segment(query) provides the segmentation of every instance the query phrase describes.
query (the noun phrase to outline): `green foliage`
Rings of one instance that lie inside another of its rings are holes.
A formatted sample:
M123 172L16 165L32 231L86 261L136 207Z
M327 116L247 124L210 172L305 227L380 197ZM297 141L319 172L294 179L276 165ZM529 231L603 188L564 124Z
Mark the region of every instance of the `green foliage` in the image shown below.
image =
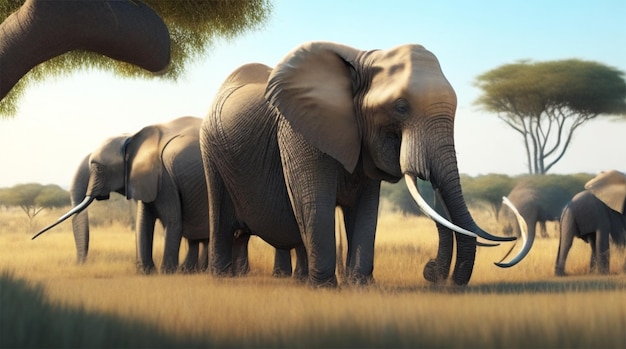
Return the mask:
M0 189L0 205L9 207L14 206L20 207L26 214L30 221L39 213L44 209L49 208L61 207L69 205L70 201L68 192L56 185L43 185L36 183L29 183L27 184L19 184L9 188L4 188Z
M423 214L409 193L404 178L403 178L398 182L393 184L384 181L381 185L381 197L387 199L393 207L393 210L397 210L406 215L423 215ZM418 180L417 182L419 191L426 202L435 207L435 197L433 188L429 182Z
M525 61L501 66L477 77L475 83L484 92L474 103L487 111L497 113L498 117L523 136L526 149L529 174L545 174L562 158L572 139L574 131L586 122L600 115L626 115L626 82L622 71L596 62L573 59L533 63Z
M219 38L231 39L246 32L257 29L268 19L272 9L271 3L267 0L225 1L206 1L184 0L171 1L153 0L143 0L160 15L169 29L171 42L171 63L169 69L161 77L174 80L182 76L187 67L200 58L204 57ZM154 77L151 73L130 64L118 61L90 52L76 50L65 54L43 63L34 68L20 80L0 103L0 115L14 115L17 110L17 102L27 85L46 78L67 75L78 70L98 69L110 71L120 76L145 78ZM23 4L24 0L0 0L0 20L3 21Z
M502 174L490 174L476 177L462 176L461 183L464 195L469 204L476 202L485 202L491 210L495 217L498 217L500 209L502 205L502 197L507 195L511 190L515 184L513 178Z

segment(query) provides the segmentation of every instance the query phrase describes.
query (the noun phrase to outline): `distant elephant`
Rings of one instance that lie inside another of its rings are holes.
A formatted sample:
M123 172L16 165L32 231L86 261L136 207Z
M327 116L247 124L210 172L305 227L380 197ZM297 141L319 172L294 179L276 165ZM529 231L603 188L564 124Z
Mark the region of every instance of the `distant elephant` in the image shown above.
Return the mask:
M373 280L374 247L381 180L395 182L406 176L409 189L420 205L424 202L417 192L415 182L417 177L430 181L440 192L452 222L446 221L428 206L422 208L442 226L447 236L453 236L449 228L467 235L457 235L457 256L452 281L462 285L469 281L474 265L477 236L496 241L512 241L511 237L498 238L485 232L476 225L467 208L461 191L453 136L456 95L443 74L435 56L420 45L405 45L389 50L362 51L336 43L312 42L300 46L286 56L274 69L261 64L249 64L236 69L223 83L202 125L200 139L208 188L214 201L209 204L210 227L209 268L212 273L230 275L231 246L230 231L242 221L261 238L278 248L290 248L303 242L308 256L309 283L316 286L336 286L335 207L342 208L347 239L346 273L350 283L367 283ZM440 247L445 260L452 258L453 240L448 238ZM436 267L433 272L446 274L438 279L446 279L448 271Z
M92 51L119 60L133 64L153 72L164 70L170 62L170 38L168 29L162 19L148 6L140 1L90 1L84 0L66 1L26 0L23 5L0 24L0 99L4 98L21 77L38 64L72 50L77 49Z
M74 215L72 222L77 251L78 263L86 260L89 244L89 222L86 208L94 199L106 200L112 191L138 201L137 224L137 268L144 273L151 273L156 269L152 258L155 221L159 219L165 228L165 248L161 270L166 273L174 272L178 267L178 259L181 237L187 238L189 248L188 253L180 268L183 272L206 270L208 261L207 249L208 239L208 208L206 186L198 139L199 129L202 119L191 117L182 117L166 123L147 126L133 136L128 134L110 138L81 162L69 188ZM251 231L242 227L232 231L235 255L233 262L238 275L248 273L247 246ZM274 275L279 276L292 275L290 251L276 251ZM297 265L296 276L307 272ZM65 220L60 218L56 223L42 230L42 232Z
M116 192L138 201L137 216L137 267L141 272L150 273L156 269L152 257L154 227L157 219L162 222L165 232L165 246L161 271L167 273L177 271L180 242L183 236L190 242L190 252L182 266L183 270L194 270L196 266L203 267L198 261L199 244L207 244L208 234L206 186L198 141L198 132L202 119L193 117L181 117L166 123L147 126L136 133L113 137L105 141L80 164L70 188L71 200L74 208L54 224L46 228L42 232L75 214L73 225L79 263L84 261L87 255L89 242L89 229L87 212L83 210L95 200L107 200L111 192Z
M565 269L566 259L575 237L581 238L590 244L591 250L590 271L596 270L602 274L607 274L609 270L610 259L609 236L615 245L623 249L626 245L626 212L624 208L626 197L626 175L620 171L610 170L601 173L585 184L585 190L575 195L565 208L561 216L560 239L556 261L555 272L557 276L566 276ZM626 272L626 260L622 269Z
M501 267L510 267L515 265L525 257L533 245L536 234L536 227L539 223L542 238L547 236L546 221L558 221L562 211L573 195L583 189L584 183L592 176L584 175L532 175L522 177L506 197L515 207L526 223L527 229L525 242L518 254L508 262L495 263ZM505 231L512 231L514 236L522 236L516 216L508 207L503 207L500 216L500 220L505 227Z

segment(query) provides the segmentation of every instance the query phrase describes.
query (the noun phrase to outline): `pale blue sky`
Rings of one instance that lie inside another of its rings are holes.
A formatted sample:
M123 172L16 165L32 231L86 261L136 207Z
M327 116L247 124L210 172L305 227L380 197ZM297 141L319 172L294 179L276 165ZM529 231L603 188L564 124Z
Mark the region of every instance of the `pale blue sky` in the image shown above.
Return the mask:
M459 99L455 133L460 172L472 175L491 173L520 174L527 171L521 137L493 115L479 111L471 105L481 92L472 86L475 76L501 65L523 59L539 61L575 58L598 61L626 72L626 0L568 1L463 1L383 0L379 1L327 0L320 1L280 0L274 2L274 12L268 23L261 29L229 42L220 42L177 83L154 80L128 80L100 72L79 72L67 77L49 80L28 90L20 104L20 111L13 120L0 120L0 187L29 182L54 183L67 187L80 160L107 137L125 132L135 132L145 125L166 121L182 115L204 116L219 85L232 70L245 63L258 62L273 65L298 44L312 40L335 41L365 50L391 47L407 43L422 44L439 58L443 70L455 89ZM626 134L626 123L595 120L583 127L576 135L570 150L558 165L553 168L553 173L594 172L612 168L626 170L626 159L622 147L616 147Z

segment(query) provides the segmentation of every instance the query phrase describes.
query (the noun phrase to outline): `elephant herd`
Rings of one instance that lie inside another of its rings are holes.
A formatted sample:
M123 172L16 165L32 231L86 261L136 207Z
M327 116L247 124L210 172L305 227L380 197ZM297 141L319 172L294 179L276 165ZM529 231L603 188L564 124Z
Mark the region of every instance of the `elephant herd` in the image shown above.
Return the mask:
M561 178L548 184L540 177L531 177L520 181L507 196L519 215L524 218L525 224L520 225L515 222L518 218L507 208L503 209L501 216L516 236L525 235L525 242L517 255L509 262L497 264L503 267L510 267L522 260L530 250L536 236L536 225L540 226L542 236L546 237L546 221L559 221L559 246L556 254L555 275L564 277L567 257L575 236L588 243L591 248L590 270L605 274L609 272L609 260L610 254L609 241L622 250L626 245L626 213L625 209L626 193L626 174L615 170L609 170L600 173L591 179L576 183L558 183L565 180ZM528 229L521 231L517 228L525 225ZM584 190L571 191L580 186ZM626 260L622 269L626 272ZM580 179L569 179L573 181L580 181Z
M382 181L397 182L404 177L410 194L426 215L434 220L440 237L436 256L424 266L424 278L437 283L448 279L454 251L456 256L451 278L454 285L467 285L473 272L477 246L492 246L517 239L511 236L495 236L478 227L471 215L462 193L454 139L454 122L457 104L456 93L444 75L435 55L420 45L404 45L384 50L362 50L332 42L307 42L295 48L273 67L257 63L245 64L230 74L214 97L205 118L183 117L166 123L147 126L134 134L110 138L80 163L70 190L74 208L39 234L72 216L79 263L86 259L89 241L89 224L85 208L94 200L107 199L112 191L137 201L137 267L146 274L156 270L152 257L155 221L160 219L165 229L165 248L161 272L208 270L215 275L242 275L248 271L247 251L249 235L257 235L276 249L274 274L294 276L314 286L336 286L335 209L341 209L347 244L346 273L349 284L367 284L373 280L375 238ZM29 0L0 25L0 99L32 66L73 49L88 50L153 71L165 69L170 61L168 28L152 10L140 2L53 2ZM416 185L417 178L430 182L437 193L439 210L432 209L421 196ZM593 241L600 264L604 263L606 242L599 230ZM189 253L179 267L178 254L183 236L189 242ZM62 27L52 22L62 15L70 19L73 13L82 17ZM580 198L566 210L576 224ZM292 273L290 249L296 249L297 263ZM499 263L504 267L518 263L524 256L519 254L510 263ZM524 225L520 212L513 208L520 225ZM562 241L562 254L567 255L568 244ZM114 36L100 28L115 28ZM570 233L587 236L587 230ZM67 33L55 29L68 28Z

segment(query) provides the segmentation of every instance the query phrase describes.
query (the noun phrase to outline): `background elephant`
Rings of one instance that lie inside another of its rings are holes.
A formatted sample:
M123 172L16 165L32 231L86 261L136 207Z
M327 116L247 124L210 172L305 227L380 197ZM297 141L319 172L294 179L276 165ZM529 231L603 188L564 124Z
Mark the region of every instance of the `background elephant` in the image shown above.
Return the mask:
M429 180L440 192L452 222L445 221L432 210L426 211L447 226L470 235L457 235L457 256L453 279L456 284L467 284L474 266L477 234L490 239L501 240L486 233L475 224L467 208L461 192L453 135L456 98L454 91L444 76L434 55L419 45L407 45L388 50L362 51L335 43L314 42L302 45L290 53L273 69L261 64L245 65L234 71L222 85L202 126L200 139L209 193L216 199L209 204L210 219L209 268L214 274L230 274L231 242L227 233L241 221L262 238L277 248L289 248L303 241L308 255L309 282L314 285L336 285L335 272L336 257L334 213L337 206L342 209L348 245L346 270L349 281L361 283L372 280L374 246L381 180L395 182L406 175L409 190L422 202L415 188L415 177ZM440 243L440 249L452 256L452 238Z
M174 272L178 267L178 258L181 238L185 237L190 243L190 251L182 269L193 270L198 263L199 243L206 243L208 236L208 225L206 215L208 209L205 180L198 139L198 132L202 119L193 117L181 117L166 123L147 126L135 134L113 137L105 141L80 165L71 185L70 194L74 208L55 223L41 231L38 235L75 214L73 225L79 263L85 260L88 251L89 239L88 217L84 209L95 200L107 200L111 192L116 192L138 201L136 230L137 250L137 268L146 274L156 270L152 256L153 238L156 219L160 220L164 228L165 244L161 270L166 273Z
M590 271L596 270L602 274L608 274L610 261L609 235L614 244L623 249L626 245L626 217L624 207L626 196L626 176L621 172L612 170L610 171L602 172L585 184L585 190L575 195L565 208L560 219L560 239L555 268L555 275L560 276L566 275L565 270L566 259L575 237L581 238L590 244L591 252ZM626 259L622 270L626 271Z
M581 174L579 175L534 175L522 177L506 197L515 207L526 223L527 229L527 237L526 242L521 248L516 256L512 258L510 262L501 262L496 265L503 267L510 267L516 264L524 258L530 250L534 242L538 223L542 237L548 237L546 226L547 221L558 221L563 209L572 197L584 188L584 183L590 179L592 175ZM503 206L499 216L505 232L517 236L521 236L520 227L517 222L517 218L510 208Z
M23 5L0 24L0 92L1 100L25 73L38 64L72 50L79 49L90 51L133 64L153 72L161 71L167 67L170 61L170 38L168 29L162 20L151 8L140 1L58 1L26 0Z
M206 185L198 138L201 118L182 117L166 123L147 126L134 135L123 135L111 138L102 143L100 147L82 161L71 183L70 192L74 215L72 222L79 263L85 262L89 245L89 220L86 208L94 199L101 200L107 199L112 191L138 201L136 232L137 236L137 266L140 271L151 274L155 269L152 254L155 222L158 218L165 228L165 248L161 270L166 273L174 272L178 266L178 259L181 237L187 238L189 249L187 255L181 266L182 271L206 270L208 261L207 251L208 237L208 209ZM242 275L249 271L247 248L250 232L247 228L241 227L233 232L233 261L237 275ZM292 275L290 251L276 251L274 271L275 276ZM305 262L301 261L296 265L296 277L306 276ZM296 252L300 259L306 254L302 251ZM45 228L42 232L52 227Z

